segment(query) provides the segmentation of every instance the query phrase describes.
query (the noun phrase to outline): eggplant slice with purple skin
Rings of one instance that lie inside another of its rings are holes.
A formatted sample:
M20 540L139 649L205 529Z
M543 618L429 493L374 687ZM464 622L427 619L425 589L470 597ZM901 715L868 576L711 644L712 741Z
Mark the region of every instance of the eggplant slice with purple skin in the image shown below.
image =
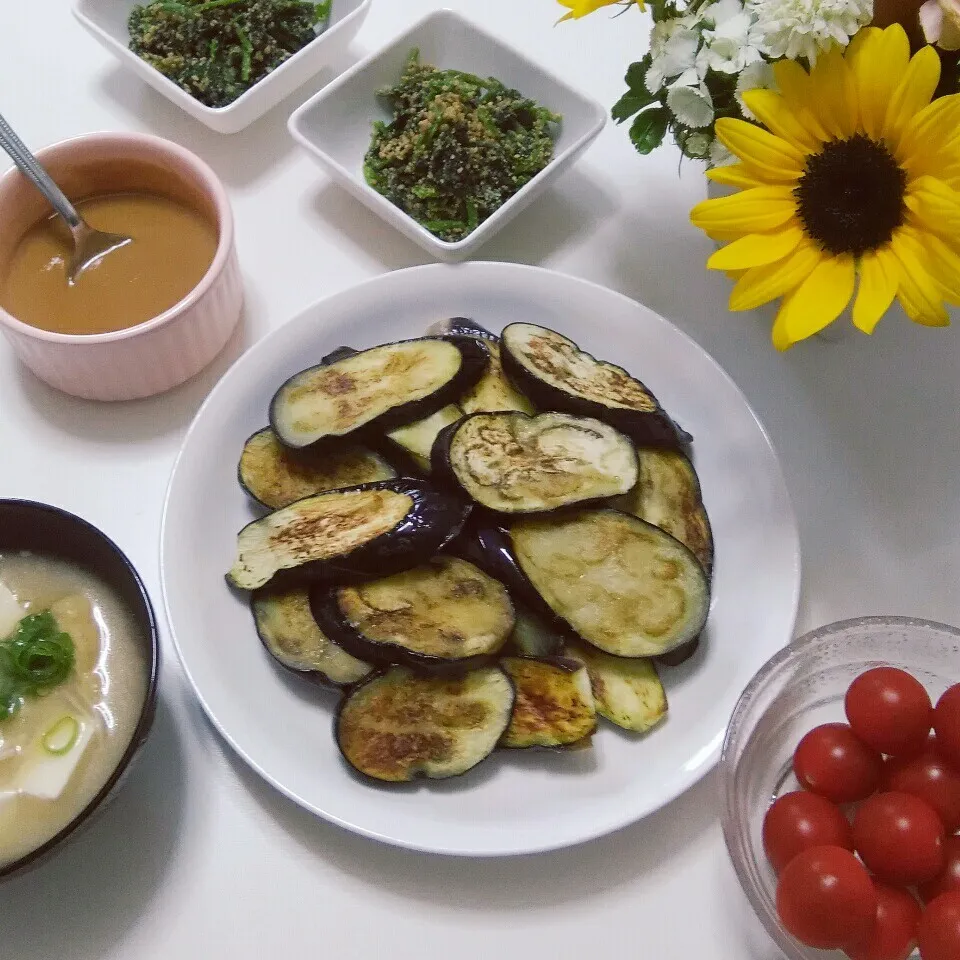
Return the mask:
M420 777L446 779L466 773L492 754L511 720L515 695L513 684L501 668L494 666L479 668L457 677L424 677L404 667L394 667L358 685L341 702L334 725L335 739L346 762L362 775L384 782L405 783Z
M341 358L302 371L281 385L270 404L270 424L281 442L296 450L324 441L344 437L361 431L384 432L428 417L455 400L477 382L489 364L489 353L481 341L474 337L448 337L402 341L351 354L342 348L334 353Z
M251 436L245 443L239 463L238 474L240 484L254 500L271 510L280 509L306 497L333 490L397 478L396 469L376 452L358 444L347 444L340 448L322 452L314 450L292 451L279 442L269 426Z
M677 447L690 442L692 438L676 425L646 386L621 367L597 359L579 348L575 342L553 330L529 323L512 323L504 329L501 339L501 356L504 371L512 383L540 409L558 411L602 420L626 434L639 445Z
M509 641L510 650L520 656L543 658L555 657L560 655L569 639L569 635L564 633L557 625L554 618L545 619L528 608L518 605L515 600L515 625Z
M433 447L433 473L488 510L506 514L541 513L603 500L625 493L635 487L638 477L637 455L632 441L616 429L598 420L551 412L532 417L514 411L474 414L442 430Z
M681 646L699 635L709 614L710 590L708 578L694 555L685 546L660 529L626 513L608 509L572 511L561 515L518 519L510 525L509 538L519 567L553 612L583 641L616 657L656 657Z
M386 434L385 441L388 446L388 456L393 456L401 461L404 457L419 475L431 475L431 453L438 435L446 428L462 419L464 412L455 404L450 404L429 417L401 427Z
M498 342L499 338L489 330L472 319L464 317L452 317L432 324L427 328L426 335L443 337L452 336L471 336L489 342Z
M419 479L401 478L307 497L247 525L238 536L237 558L227 578L238 589L256 590L274 581L356 582L393 574L425 562L457 536L470 511L469 504L437 491Z
M516 698L510 723L501 740L501 746L517 749L536 747L562 747L577 743L592 735L597 725L597 713L587 669L578 661L562 659L545 660L522 657L508 657L501 660L500 665L516 687Z
M258 634L265 648L280 665L304 677L315 680L325 686L344 687L358 682L371 673L373 669L370 665L352 656L334 643L320 630L311 611L308 590L303 586L280 591L262 590L253 594L251 604Z
M361 584L314 591L312 602L314 615L322 630L338 644L359 658L382 664L401 664L433 672L461 670L491 663L509 638L514 626L514 607L505 587L472 564L447 555L405 572Z

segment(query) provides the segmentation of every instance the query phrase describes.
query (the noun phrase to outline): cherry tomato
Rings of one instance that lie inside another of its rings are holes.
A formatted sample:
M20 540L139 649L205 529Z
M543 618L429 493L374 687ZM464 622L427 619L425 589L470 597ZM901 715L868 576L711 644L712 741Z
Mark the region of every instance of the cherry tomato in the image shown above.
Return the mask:
M883 790L902 792L914 795L924 800L934 808L948 833L952 833L960 828L960 773L947 763L931 740L927 749L918 756L887 759L885 763L881 783Z
M867 671L855 679L848 690L845 699L845 709L848 722L859 739L881 753L897 756L916 754L924 748L933 722L933 706L926 690L920 682L905 671L892 667L879 667Z
M837 846L853 851L853 839L850 824L838 807L821 797L805 791L797 791L780 796L769 809L764 820L762 835L764 849L774 869L779 874L796 855L807 849L817 846Z
M960 893L946 893L934 900L924 911L919 924L918 937L921 960L957 960L960 956Z
M906 793L889 792L877 794L865 801L856 811L853 822L853 833L856 849L866 866L883 881L898 885L911 885L930 881L941 872L945 864L944 829L934 809L927 802Z
M804 944L823 949L841 949L863 941L870 935L875 921L877 906L877 896L869 875L863 865L852 853L840 847L823 846L809 849L799 854L788 864L779 877L776 900L778 914L785 929Z
M847 948L847 955L853 960L907 960L916 945L918 926L922 912L920 905L912 894L903 889L874 882L877 901L876 921L872 932L864 942Z
M936 732L938 747L945 758L956 768L960 771L960 684L956 684L950 688L942 695L937 704L934 715L934 728Z
M861 800L871 795L879 785L882 768L882 759L879 753L859 740L848 725L840 723L828 723L813 729L802 738L794 754L794 771L801 785L835 803L846 803Z
M950 836L946 838L944 846L946 859L946 865L939 875L931 881L918 887L918 891L924 903L929 903L945 892L960 892L960 836Z

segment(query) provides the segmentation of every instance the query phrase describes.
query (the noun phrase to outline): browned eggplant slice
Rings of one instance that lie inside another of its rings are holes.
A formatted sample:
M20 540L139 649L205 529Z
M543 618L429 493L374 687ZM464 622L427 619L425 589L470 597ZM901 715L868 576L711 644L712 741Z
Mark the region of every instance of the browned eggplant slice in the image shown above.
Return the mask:
M630 659L612 656L594 648L579 644L566 646L563 655L583 664L586 668L599 714L617 726L630 731L644 733L658 725L666 718L668 711L667 697L653 662L646 658Z
M709 582L699 562L685 546L660 529L626 513L608 509L515 520L510 527L510 540L520 568L556 615L568 624L579 638L608 653L623 657L647 657L666 653L697 637L707 620L710 595Z
M314 450L292 451L280 443L271 429L267 427L250 437L244 445L238 471L240 483L250 496L269 509L277 510L309 496L337 489L392 479L398 473L382 456L361 445L350 444L338 449L319 452Z
M386 435L387 442L400 449L401 453L410 458L418 471L425 475L431 473L431 453L438 435L447 427L459 421L463 416L461 409L455 404L450 404L427 418L398 428Z
M419 777L442 779L462 775L490 756L510 722L515 695L512 682L499 667L482 667L455 678L418 676L407 668L395 667L359 685L342 701L335 722L335 738L344 758L357 772L384 782L407 782Z
M438 492L420 480L399 478L305 498L247 525L238 536L237 557L227 579L237 587L248 590L262 588L279 576L283 579L348 582L387 575L410 568L432 557L458 534L469 513L469 505Z
M536 412L533 404L512 384L503 371L500 342L494 340L486 343L491 362L478 382L461 397L460 404L465 413L508 411L516 411L532 415Z
M505 644L514 626L514 608L505 587L475 566L456 557L444 556L408 571L358 585L335 588L325 592L317 591L313 598L314 614L322 629L339 644L357 656L377 663L399 663L426 669L464 668L488 662Z
M426 333L431 336L472 336L490 342L497 342L498 338L494 333L472 319L464 317L453 317L435 323L428 327Z
M631 490L638 478L637 456L633 443L623 434L599 420L549 412L533 417L518 412L476 413L443 430L433 447L433 472L487 509L506 514L540 513L608 498Z
M553 330L529 323L512 323L504 329L501 339L501 353L503 368L510 381L541 410L553 410L599 419L617 428L641 445L674 447L689 442L690 437L677 427L647 387L621 367L597 359L580 349L575 342Z
M711 527L703 502L699 480L691 461L681 452L662 449L639 449L638 453L639 463L639 480L632 490L611 504L616 508L632 514L664 530L691 550L709 575L713 567L714 549Z
M521 657L508 657L501 660L501 666L516 687L516 698L510 723L501 741L501 745L510 748L559 747L576 743L591 735L597 726L597 713L587 671L579 662L567 660L543 660Z
M341 351L339 359L304 370L283 384L273 398L270 408L270 424L281 442L292 448L300 449L329 438L345 437L362 429L385 431L426 418L456 399L478 381L488 364L490 356L481 341L473 337L448 337L402 341L351 354Z
M283 666L297 673L319 678L321 682L340 687L357 683L372 671L372 666L355 658L332 642L320 629L311 612L308 591L301 586L281 591L259 591L252 596L252 608L259 637L270 654Z

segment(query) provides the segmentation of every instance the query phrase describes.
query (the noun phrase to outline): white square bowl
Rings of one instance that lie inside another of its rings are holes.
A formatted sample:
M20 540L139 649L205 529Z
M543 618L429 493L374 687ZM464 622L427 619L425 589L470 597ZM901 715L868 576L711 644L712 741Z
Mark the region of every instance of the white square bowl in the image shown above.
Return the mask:
M228 134L236 133L251 124L326 66L344 53L365 19L373 0L334 0L329 24L325 31L229 105L217 109L204 105L129 49L128 17L133 7L149 0L75 0L72 11L80 24L124 66L193 117L219 133Z
M427 15L388 46L361 61L297 109L287 124L294 139L312 153L333 179L374 212L440 260L452 262L467 258L539 195L577 160L604 128L608 111L516 50L451 10L443 9ZM366 183L363 172L364 158L370 144L374 119L389 122L393 116L376 91L397 83L409 54L416 47L424 61L440 68L454 68L484 76L492 76L563 117L556 139L554 160L466 238L456 242L442 241Z

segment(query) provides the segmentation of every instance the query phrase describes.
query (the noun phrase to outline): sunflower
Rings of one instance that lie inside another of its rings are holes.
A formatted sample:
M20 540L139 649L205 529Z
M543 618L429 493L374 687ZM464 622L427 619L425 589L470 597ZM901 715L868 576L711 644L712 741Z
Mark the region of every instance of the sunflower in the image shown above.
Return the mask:
M940 61L934 48L926 46L911 58L907 35L901 26L861 29L844 52L837 49L821 57L809 74L798 62L785 60L773 65L778 92L758 89L744 93L744 102L764 127L729 117L716 122L716 136L741 162L707 172L712 181L740 189L732 195L706 201L693 208L690 220L717 241L732 241L709 258L708 268L726 271L736 282L730 297L730 310L749 310L782 296L771 337L781 351L829 326L853 299L852 322L869 335L897 297L910 320L929 326L947 326L950 320L944 303L960 304L960 94L932 100L940 75Z

